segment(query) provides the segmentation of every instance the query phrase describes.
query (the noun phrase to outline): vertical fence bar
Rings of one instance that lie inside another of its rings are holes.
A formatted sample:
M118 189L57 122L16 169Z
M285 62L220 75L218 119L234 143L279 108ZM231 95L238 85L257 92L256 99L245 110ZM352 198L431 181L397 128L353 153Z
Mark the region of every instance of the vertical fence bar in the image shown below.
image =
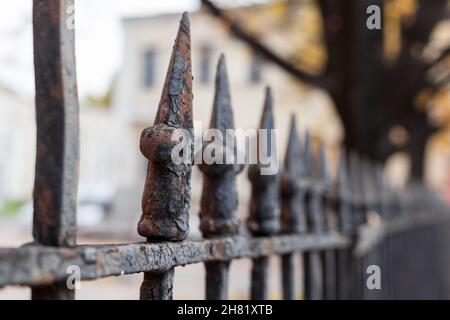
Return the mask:
M343 235L350 236L352 235L352 231L351 198L348 182L348 177L347 162L345 152L341 151L338 168L336 187L337 189L335 195L337 202L336 204L338 212L338 229ZM337 250L336 255L337 293L337 299L342 300L349 299L351 288L351 280L350 271L352 258L351 249L345 248Z
M303 197L303 190L300 185L300 180L302 173L302 163L300 160L302 155L296 125L296 120L294 115L292 115L290 129L288 144L286 151L283 173L281 179L281 198L282 202L281 217L281 232L285 234L299 234L306 233L306 221L304 212ZM282 265L282 281L283 297L286 301L295 299L295 275L294 260L295 256L292 252L288 254L282 255L281 259Z
M142 215L138 225L138 233L149 241L177 241L185 239L188 233L189 211L191 194L190 183L193 153L192 76L191 67L190 26L187 13L183 13L173 50L157 114L153 126L144 130L141 136L140 147L142 153L149 161L146 180L142 200ZM172 293L173 269L161 274L157 273L146 273L140 291L140 299L172 299ZM179 155L179 159L174 159L174 154ZM174 152L174 148L179 148L178 152Z
M324 224L324 231L329 233L334 230L332 219L332 214L334 209L331 197L331 180L329 173L328 163L326 154L325 145L321 143L320 154L320 179L319 184L322 190L322 212ZM335 250L325 250L322 252L323 276L323 298L326 300L335 300L337 297L336 289L337 290L336 258L336 254Z
M239 231L239 221L233 216L237 207L238 199L236 188L236 176L245 166L237 164L236 140L235 136L227 136L227 129L235 129L229 89L228 78L225 61L225 57L221 54L217 67L215 87L215 95L211 119L210 128L219 132L210 131L212 141L203 150L205 155L211 159L205 159L199 167L204 174L200 216L201 221L200 228L204 237L209 238L234 235ZM228 293L228 279L229 261L223 262L206 262L206 299L221 300L227 299ZM225 151L221 153L216 151L220 149ZM232 149L227 149L226 142Z
M259 128L259 133L257 137L258 149L258 155L257 164L249 165L248 176L252 186L252 190L250 206L250 214L247 223L249 231L255 236L269 236L278 233L280 229L280 222L278 217L279 205L279 173L265 172L268 168L262 161L260 154L270 155L272 162L267 166L276 165L273 161L277 161L275 141L271 141L271 132L274 127L274 119L272 107L272 98L271 89L266 87L264 107ZM251 283L251 299L258 300L268 299L268 275L269 257L260 257L253 260ZM267 134L267 139L261 139L264 132L265 129Z
M352 207L352 234L355 240L357 236L358 228L365 220L366 209L362 194L362 188L360 159L356 153L351 153L349 159L350 176ZM350 272L352 281L351 299L362 299L363 293L363 258L353 257L351 263L351 268Z
M36 110L37 140L34 189L33 194L34 209L33 222L33 235L35 243L52 246L73 246L76 242L76 207L78 176L79 150L78 131L79 127L78 118L78 104L74 44L74 7L73 0L59 0L45 1L33 0L33 36L36 98L35 96ZM75 295L74 290L67 289L66 282L32 288L32 299L74 299Z
M305 141L304 153L305 157L304 161L306 170L306 178L309 182L307 192L305 199L307 223L310 233L320 236L323 232L322 201L322 191L316 180L316 170L312 148L311 134L307 133ZM304 271L304 297L308 300L319 300L323 299L323 269L320 252L314 251L307 251L303 253Z

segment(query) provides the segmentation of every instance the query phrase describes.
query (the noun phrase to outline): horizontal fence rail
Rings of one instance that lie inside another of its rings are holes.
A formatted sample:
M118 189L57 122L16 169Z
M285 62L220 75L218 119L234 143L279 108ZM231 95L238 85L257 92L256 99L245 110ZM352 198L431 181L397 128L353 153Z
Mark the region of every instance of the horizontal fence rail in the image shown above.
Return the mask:
M325 146L321 143L317 157L309 132L301 142L298 135L295 116L291 121L285 157L280 170L264 175L267 166L260 158L248 167L247 174L252 186L248 217L245 223L235 216L238 196L236 178L244 170L244 165L235 163L203 163L198 166L204 176L199 218L203 240L188 241L191 194L190 184L194 153L190 24L187 13L182 15L154 124L142 132L139 148L149 163L142 200L142 214L136 230L148 242L107 245L76 245L76 200L78 173L78 101L76 91L73 26L67 23L74 9L72 0L35 1L33 7L35 52L37 143L33 230L34 242L21 247L0 249L0 286L21 285L32 287L32 299L75 299L75 291L67 287L67 268L74 265L80 268L81 280L92 280L104 277L136 273L144 273L139 299L172 299L175 267L204 262L206 272L205 299L228 299L229 264L235 259L248 258L252 260L250 299L269 299L269 255L280 256L283 299L296 299L297 293L294 278L302 272L304 299L340 299L450 298L450 255L445 249L450 237L450 216L448 208L431 191L421 184L411 184L403 190L393 190L383 177L383 168L353 154L342 152L335 179L331 179ZM227 129L235 129L225 58L222 54L218 62L212 115L210 127L226 135ZM259 129L275 130L275 108L271 88L266 87ZM176 163L170 157L179 142L187 142L186 162ZM264 148L275 154L277 146L269 139L264 140L257 135L258 148ZM181 128L185 134L181 140L172 140L172 134ZM300 259L302 270L297 270L295 259ZM233 148L232 153L236 159L237 150Z
M42 246L28 245L15 249L0 249L0 287L8 285L43 285L67 279L67 266L76 265L80 267L82 280L90 280L108 276L128 274L143 272L164 272L174 267L207 261L227 261L239 258L255 258L263 256L308 250L338 249L347 247L350 243L348 239L337 234L332 234L320 238L307 235L302 236L290 235L256 239L240 236L210 240L154 243L136 243L113 245L85 245L69 248L62 248Z

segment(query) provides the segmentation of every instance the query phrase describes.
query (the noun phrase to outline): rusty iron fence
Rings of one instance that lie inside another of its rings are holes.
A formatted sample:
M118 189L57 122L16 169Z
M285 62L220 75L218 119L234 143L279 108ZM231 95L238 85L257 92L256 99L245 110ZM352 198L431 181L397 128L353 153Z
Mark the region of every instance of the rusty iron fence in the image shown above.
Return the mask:
M233 215L237 205L236 177L244 167L236 164L200 164L204 177L200 217L203 240L187 241L192 163L173 164L170 154L176 143L171 140L171 133L180 127L192 133L192 89L190 27L187 13L181 20L154 125L143 131L140 143L141 152L150 161L142 201L142 216L138 224L138 232L147 242L110 245L76 245L76 203L78 172L78 103L76 81L73 27L67 23L73 13L73 0L34 1L33 14L37 136L33 231L34 241L19 248L0 248L0 288L11 284L32 287L32 299L75 299L75 291L67 287L67 268L72 265L80 266L82 281L143 272L140 299L171 299L175 267L195 263L204 263L206 270L206 299L227 299L229 265L234 259L252 258L250 299L268 299L269 255L280 256L283 299L297 299L294 277L302 271L304 299L360 299L449 298L450 288L448 242L449 210L431 191L421 184L413 184L400 191L390 188L383 177L383 167L353 155L341 157L335 179L330 178L324 146L320 148L319 157L314 156L311 138L308 134L300 143L293 117L284 163L280 174L261 175L261 162L249 166L248 171L252 192L247 228ZM223 132L234 127L225 61L223 55L218 62L211 127ZM271 91L267 88L260 129L274 129L274 118ZM381 272L381 289L372 288L369 278L378 267ZM303 270L296 269L295 259L301 259Z

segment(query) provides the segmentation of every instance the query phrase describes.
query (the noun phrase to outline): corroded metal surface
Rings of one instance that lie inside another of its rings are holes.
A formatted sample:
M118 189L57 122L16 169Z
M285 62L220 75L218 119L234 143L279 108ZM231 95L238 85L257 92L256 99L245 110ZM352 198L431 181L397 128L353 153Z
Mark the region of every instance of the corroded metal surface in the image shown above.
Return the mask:
M33 3L33 34L34 56L35 82L36 94L35 98L36 112L37 136L34 188L33 195L34 212L33 217L33 236L36 243L52 246L73 246L76 242L76 207L79 161L79 142L78 131L79 111L76 78L74 38L74 29L71 24L74 6L73 0L35 1ZM68 290L65 283L56 283L50 286L36 287L32 288L32 299L74 299L74 290Z
M261 131L257 135L258 151L257 164L249 165L248 176L251 182L252 188L249 217L247 221L247 225L250 232L255 236L266 236L275 234L280 231L279 210L279 197L280 189L279 185L280 177L278 172L271 175L266 175L262 174L262 166L264 165L261 161L260 149L264 147L262 144L265 143L265 147L269 155L272 156L272 160L278 161L278 159L273 159L275 147L275 141L271 141L271 130L274 129L273 103L271 89L267 87L265 93L265 100L259 128L261 130L266 130L267 136L266 140L261 140ZM252 260L251 295L251 299L268 299L268 258L263 257Z
M281 233L289 234L294 233L299 234L306 233L306 221L304 209L304 193L301 187L300 182L303 164L301 160L302 154L296 126L296 120L294 114L291 119L289 138L285 156L284 167L281 179ZM295 283L294 254L287 254L282 256L281 262L282 264L282 279L283 297L286 301L295 299Z
M34 65L35 69L36 104L37 141L34 193L34 213L33 234L36 241L43 244L56 246L61 245L74 245L76 240L76 205L79 149L78 140L78 102L76 80L74 49L74 30L66 26L66 22L69 18L68 7L73 5L73 1L58 0L47 2L35 0L33 6Z
M329 168L325 146L322 142L320 149L320 170L318 183L322 186L322 214L324 218L324 226L325 232L330 232L331 230L335 230L335 207L332 198L332 182L329 173ZM336 254L335 250L325 250L321 253L322 257L323 273L322 277L323 279L323 299L328 300L335 300L337 295L336 291L337 291L336 283L337 279L336 268Z
M221 235L222 236L235 234L238 230L239 222L234 216L238 201L236 186L236 175L243 169L243 165L239 165L235 161L227 164L224 158L221 164L216 163L210 164L203 163L199 166L204 174L203 187L200 215L201 222L200 226L203 236L208 237ZM235 137L227 137L226 129L235 129L230 97L228 79L225 62L225 57L221 54L217 67L215 95L211 119L210 128L219 130L223 138L223 148L225 148L226 139L234 139L233 147L237 145ZM236 160L236 148L226 151L234 154L234 159Z
M207 300L226 300L228 297L228 287L229 269L230 261L221 262L223 261L211 261L205 263L206 274L205 291L205 296Z
M252 185L252 190L250 204L250 210L249 217L247 222L248 228L253 235L258 236L263 236L275 234L280 231L280 224L278 215L279 211L279 182L280 178L278 173L271 175L261 175L261 169L262 165L258 155L258 163L250 165L248 171L248 176ZM271 89L268 87L265 92L265 101L259 129L267 130L269 138L270 136L270 130L274 129L273 103ZM268 138L265 142L267 143L267 150L273 150L277 147L271 144L276 142ZM258 148L260 148L259 144L263 142L258 134Z
M146 181L142 201L142 215L138 225L138 233L150 240L184 240L188 233L188 225L190 201L190 184L192 159L179 164L174 163L171 156L173 148L182 141L178 140L172 141L172 134L178 129L184 129L187 141L183 141L193 148L192 130L193 126L192 113L192 86L190 28L187 12L182 17L174 46L158 110L153 127L145 129L142 134L140 144L141 152L149 161Z
M314 234L320 235L324 233L323 213L322 202L322 196L323 192L321 184L318 183L318 175L316 163L314 160L311 137L308 131L305 138L304 149L304 162L306 170L305 169L304 179L310 182L308 184L309 187L306 191L306 214L308 227L308 231ZM303 254L304 274L304 297L308 300L318 300L323 299L323 266L320 253L316 251L308 251Z
M88 280L109 276L142 272L165 272L177 266L208 261L226 261L245 257L252 258L274 254L282 254L310 249L316 250L334 247L346 247L350 244L347 239L337 234L330 234L320 238L310 235L288 235L268 237L250 238L239 236L220 239L197 241L122 244L116 245L101 245L79 246L71 248L64 248L30 245L15 249L0 249L0 287L7 285L43 285L67 279L66 269L70 265L78 265L81 269L81 280Z
M233 136L227 136L227 129L235 129L229 89L228 77L226 67L224 55L221 55L217 66L215 94L210 126L211 129L217 129L225 140L210 142L222 147L225 152L222 153L221 163L216 163L208 164L203 162L199 167L204 174L200 216L200 230L205 238L233 235L237 233L239 229L239 221L234 215L238 202L238 198L236 188L236 175L243 169L243 165L236 164L236 138ZM228 276L229 262L209 262L205 264L206 272L206 299L226 299L228 294ZM233 150L227 150L225 145L230 143L229 139L234 139ZM234 161L227 161L226 156L230 156L230 154L234 156Z
M296 121L295 116L292 116L291 121L288 145L286 151L283 174L281 180L281 223L282 221L281 230L282 233L305 233L307 229L304 205L304 195L303 190L300 185L300 181L304 164L301 160L302 156L296 125Z
M163 272L145 272L143 281L140 288L140 300L171 300L173 297L173 286L174 268Z
M262 257L258 257L252 260L251 281L251 289L250 296L252 300L265 300L269 299L269 287L268 283L269 275L269 257L264 256Z

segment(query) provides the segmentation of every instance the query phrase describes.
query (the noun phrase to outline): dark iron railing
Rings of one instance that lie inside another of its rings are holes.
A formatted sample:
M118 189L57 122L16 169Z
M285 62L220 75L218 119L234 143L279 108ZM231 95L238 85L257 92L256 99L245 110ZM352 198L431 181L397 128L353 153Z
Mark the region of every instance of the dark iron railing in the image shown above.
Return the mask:
M191 163L176 165L170 161L170 151L175 145L169 138L175 129L182 128L192 133L192 82L190 48L190 28L187 14L183 15L176 40L154 126L144 130L141 139L141 151L149 161L138 231L148 242L111 245L76 245L76 200L78 173L78 109L74 49L74 30L67 23L73 13L73 0L34 1L33 12L34 48L36 90L37 147L34 198L33 242L16 249L0 248L0 286L21 285L32 287L32 299L74 299L74 291L67 288L67 268L72 265L80 266L82 280L144 272L144 279L140 289L140 299L172 299L174 267L204 262L206 270L206 299L227 299L229 262L241 258L251 258L253 262L251 277L251 299L268 299L269 255L281 256L283 299L295 299L295 258L303 261L304 299L449 298L450 280L448 276L449 256L446 250L450 217L448 209L423 185L412 185L400 192L391 189L384 180L381 167L353 156L340 158L337 177L334 181L329 177L324 146L317 160L313 154L311 138L307 134L302 147L298 138L295 119L292 119L286 156L281 174L263 176L259 162L248 167L248 176L252 184L250 214L247 223L248 235L240 231L240 222L234 215L237 204L236 176L243 170L243 165L229 164L199 165L204 177L200 217L204 239L199 241L185 240L188 232ZM222 55L217 68L216 87L211 126L223 132L234 127L225 61ZM267 89L260 129L274 129L271 92ZM381 289L371 289L367 282L371 265L381 269Z

